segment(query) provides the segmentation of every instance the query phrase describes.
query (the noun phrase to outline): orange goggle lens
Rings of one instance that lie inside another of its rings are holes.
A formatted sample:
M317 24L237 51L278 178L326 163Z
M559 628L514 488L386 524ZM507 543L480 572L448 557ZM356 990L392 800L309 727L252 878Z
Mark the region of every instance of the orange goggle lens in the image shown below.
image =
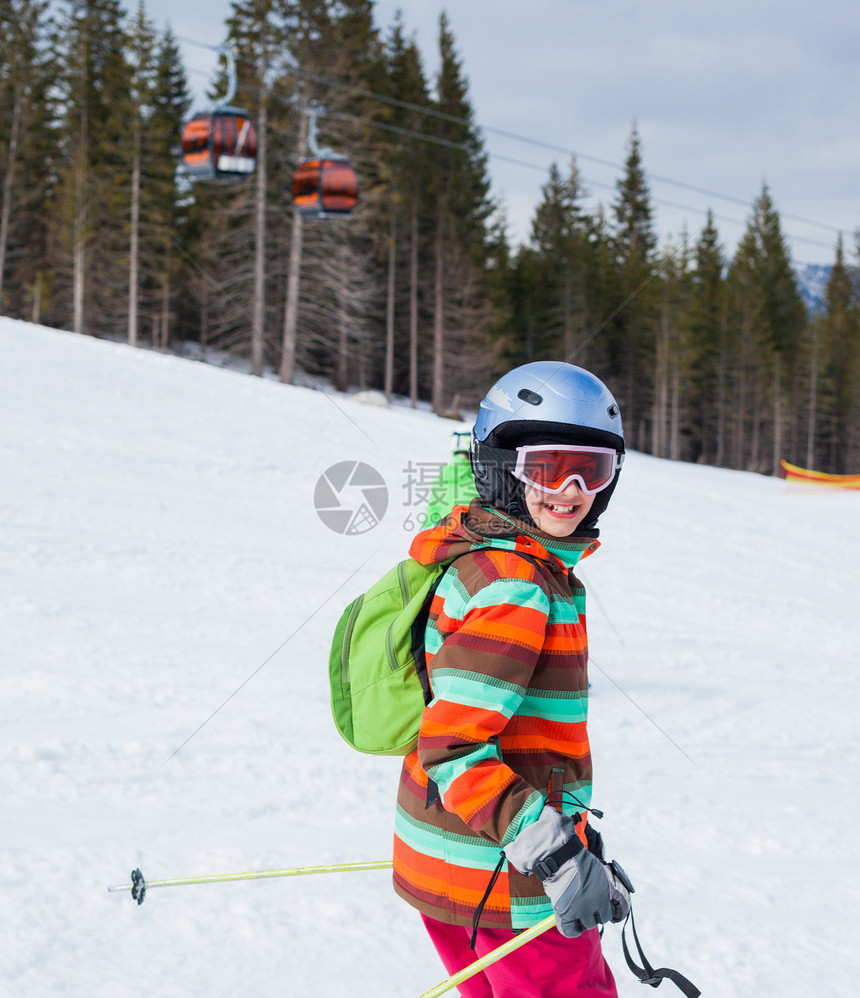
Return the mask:
M513 473L518 479L544 492L555 493L563 491L572 481L576 481L585 494L594 494L605 488L612 482L619 462L617 452L611 448L558 445L554 446L522 446L517 448L517 463Z

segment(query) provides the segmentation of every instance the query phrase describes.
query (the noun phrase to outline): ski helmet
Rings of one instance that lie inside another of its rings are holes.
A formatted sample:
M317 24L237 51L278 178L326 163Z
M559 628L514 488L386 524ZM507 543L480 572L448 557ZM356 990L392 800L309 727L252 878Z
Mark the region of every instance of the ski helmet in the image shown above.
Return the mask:
M597 377L582 368L563 362L541 361L522 365L506 374L493 385L481 403L472 434L471 464L477 490L481 499L511 516L533 525L526 507L524 485L512 475L518 446L553 443L611 447L623 458L625 447L620 410L611 392ZM576 532L596 534L595 525L599 516L606 508L617 483L620 469L609 486L596 494L591 510Z

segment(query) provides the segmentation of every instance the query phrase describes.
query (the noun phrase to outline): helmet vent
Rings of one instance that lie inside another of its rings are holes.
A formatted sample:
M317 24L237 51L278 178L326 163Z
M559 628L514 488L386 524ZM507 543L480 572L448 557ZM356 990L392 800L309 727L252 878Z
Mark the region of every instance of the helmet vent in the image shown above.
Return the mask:
M517 394L517 397L527 403L536 406L540 405L543 401L542 396L526 388L522 388Z
M619 416L619 408L616 403L612 403L608 408L607 411L610 417L614 419Z

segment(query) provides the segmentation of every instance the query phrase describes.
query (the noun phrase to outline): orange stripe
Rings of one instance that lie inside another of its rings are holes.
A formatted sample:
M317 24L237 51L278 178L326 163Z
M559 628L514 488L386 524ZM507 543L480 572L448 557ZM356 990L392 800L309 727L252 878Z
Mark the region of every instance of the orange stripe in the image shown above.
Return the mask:
M444 795L446 809L457 813L466 821L477 813L490 801L501 796L504 790L516 780L516 773L501 762L485 762L470 768L455 779L447 788Z
M467 711L462 705L438 699L425 711L421 724L419 738L446 737L453 742L468 742L481 744L502 731L508 722L504 715L493 711L482 711L478 707ZM518 716L518 721L514 735L506 735L506 743L515 748L542 749L559 749L563 755L569 755L571 748L576 748L579 755L584 745L586 752L588 747L587 722L548 722L541 719Z
M489 737L497 733L508 724L508 718L500 712L484 708L470 707L444 700L436 700L425 710L420 726L420 735L429 737L457 733L457 739L479 743L486 741Z
M403 767L409 777L420 786L426 787L428 783L428 779L427 775L420 764L417 750L414 750L404 758Z
M590 750L588 739L575 743L572 739L558 738L550 738L544 735L517 737L515 749L523 751L528 750L542 750L550 752L554 751L563 756L581 758L588 754Z
M474 635L490 639L495 643L511 642L539 650L545 637L546 623L546 615L533 611L528 613L506 614L504 618L497 618L490 616L475 617L472 613L468 614L463 622L442 615L437 618L437 628L444 638L456 645L459 634L468 637Z
M583 653L587 647L587 638L585 634L581 633L574 636L557 632L553 633L553 629L548 629L543 644L543 653L550 653L558 652L563 654L576 653Z
M468 868L426 856L412 849L395 835L394 842L394 856L395 868L400 876L421 889L443 896L452 895L459 901L474 907L480 902L490 877L490 871ZM488 907L503 910L508 910L510 891L508 874L503 872L499 876L487 902Z

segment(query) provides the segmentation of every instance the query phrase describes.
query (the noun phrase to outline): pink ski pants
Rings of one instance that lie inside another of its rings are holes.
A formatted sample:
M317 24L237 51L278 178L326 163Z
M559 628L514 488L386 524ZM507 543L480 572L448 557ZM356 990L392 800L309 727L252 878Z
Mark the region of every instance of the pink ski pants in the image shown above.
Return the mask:
M563 936L553 927L458 986L461 998L618 998L612 974L602 955L598 929L591 930L572 940ZM514 937L509 930L479 928L474 952L469 947L471 928L443 923L422 914L423 921L448 973L452 975Z

